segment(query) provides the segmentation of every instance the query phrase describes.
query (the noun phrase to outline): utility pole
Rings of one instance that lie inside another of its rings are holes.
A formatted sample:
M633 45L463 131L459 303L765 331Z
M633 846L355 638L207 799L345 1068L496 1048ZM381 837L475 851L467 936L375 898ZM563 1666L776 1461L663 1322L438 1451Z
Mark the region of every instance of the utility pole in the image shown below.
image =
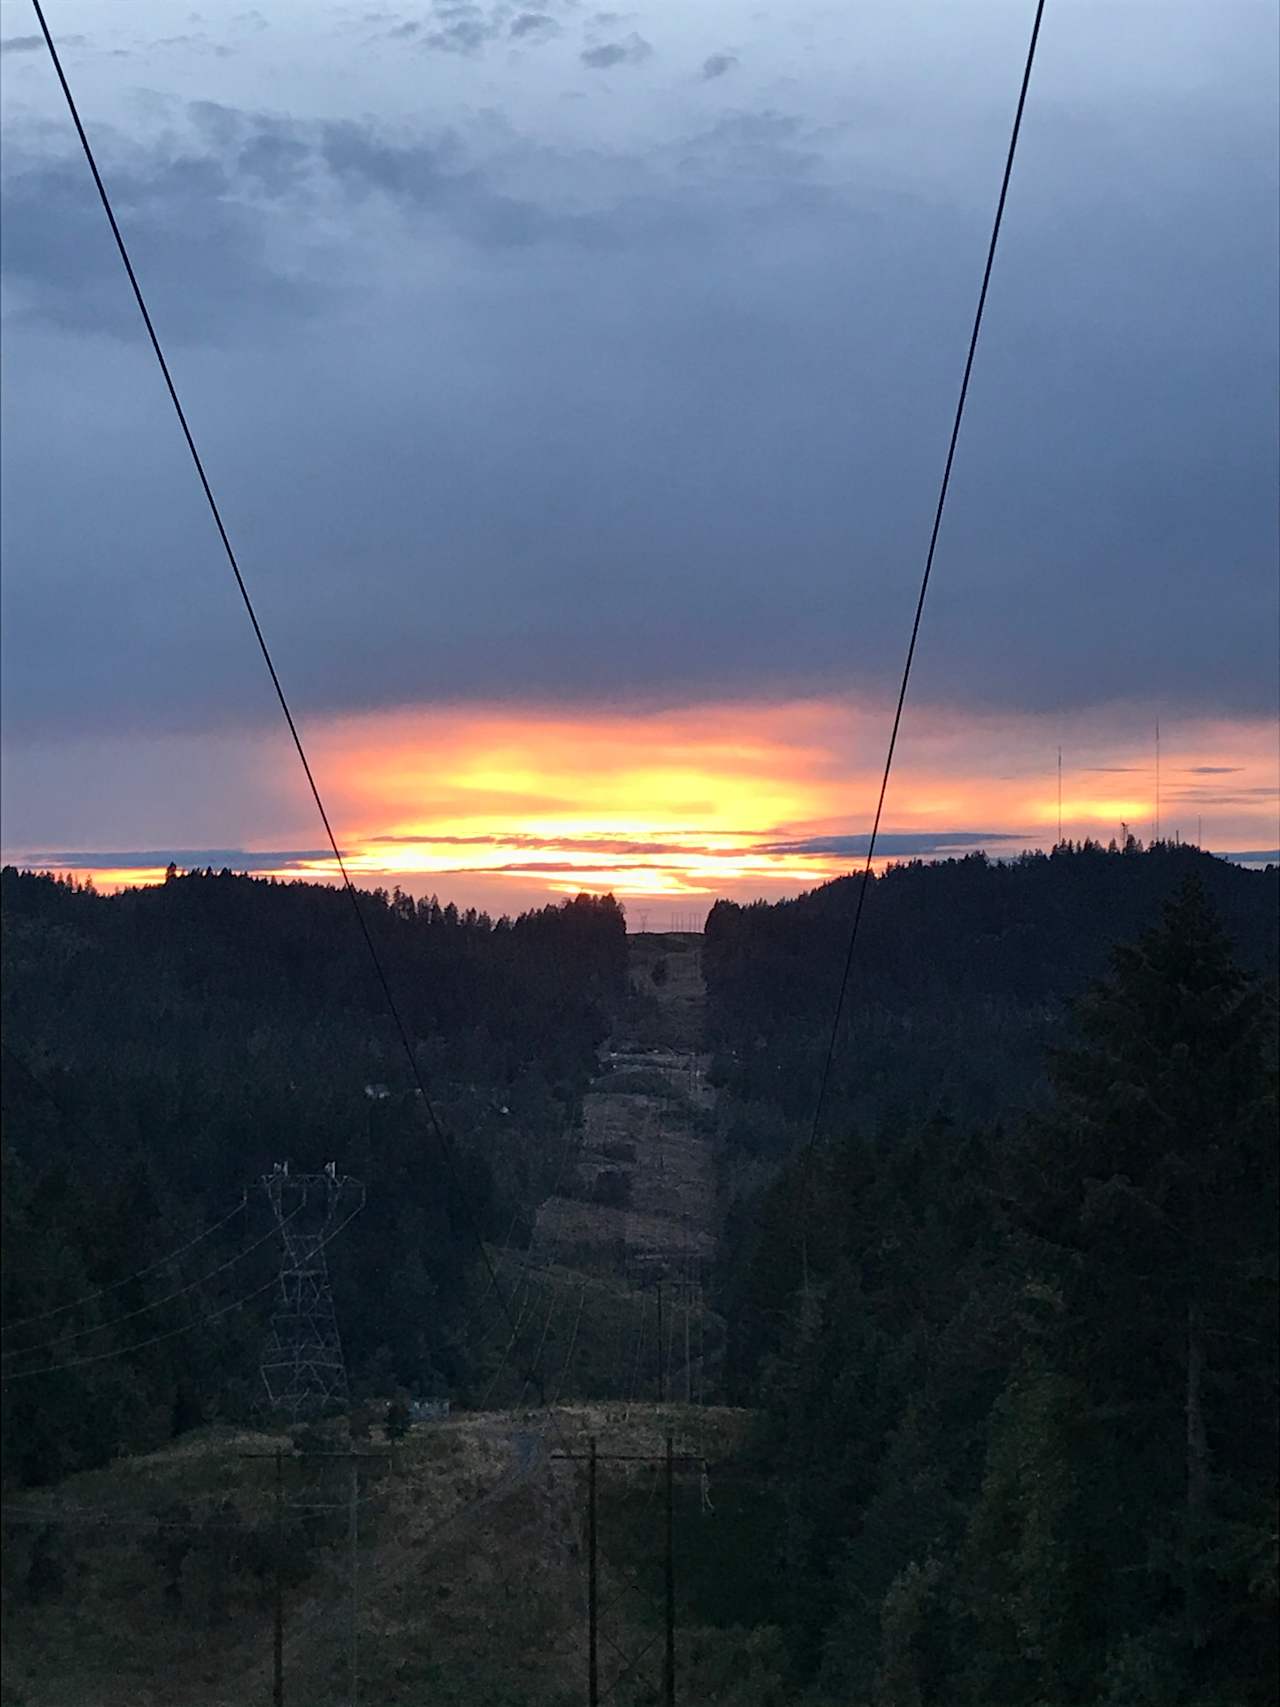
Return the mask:
M598 1452L596 1437L589 1438L589 1453L563 1451L551 1453L552 1461L588 1462L588 1667L589 1707L598 1707L597 1633L597 1465L602 1462L665 1466L664 1578L665 1582L664 1634L665 1638L662 1695L663 1707L675 1707L675 1596L674 1477L676 1468L700 1471L705 1496L708 1464L704 1458L686 1453L675 1455L673 1433L666 1433L664 1454ZM648 1650L646 1646L627 1668L628 1672ZM741 1472L749 1476L756 1473L749 1469ZM704 1512L713 1509L704 1504Z
M706 1311L701 1279L699 1276L698 1293L699 1322L698 1401L700 1406L705 1406L706 1401L705 1390L706 1356Z
M659 1405L665 1401L664 1345L663 1330L663 1285L661 1275L656 1282L657 1308L657 1357L658 1361L657 1378L657 1394Z
M692 1404L692 1375L690 1333L690 1318L693 1294L692 1277L687 1274L685 1297L684 1324L685 1400L686 1404Z
M1060 744L1057 750L1057 845L1061 846L1063 838L1062 833L1062 750Z
M663 1673L663 1696L665 1707L675 1707L675 1647L674 1642L675 1620L674 1567L674 1466L673 1435L668 1431L665 1443L665 1645Z
M276 1449L275 1456L274 1545L273 1631L273 1707L284 1707L283 1658L283 1503L284 1470L282 1449Z
M381 1452L322 1451L308 1456L330 1460L347 1459L350 1465L349 1510L350 1582L349 1707L358 1707L358 1565L359 1459L383 1458ZM239 1457L260 1461L274 1456L275 1470L274 1526L276 1543L273 1601L273 1707L284 1707L283 1663L283 1574L284 1450L278 1449L273 1453L243 1453Z
M358 1525L359 1487L358 1456L353 1454L350 1459L350 1496L349 1519L350 1551L350 1707L358 1707Z
M597 1440L593 1434L589 1441L588 1478L588 1707L599 1707L598 1642L597 1486Z
M672 1391L672 1397L675 1397L673 1374L676 1368L675 1360L676 1336L678 1321L678 1306L681 1287L680 1281L676 1280L672 1286L672 1292L669 1304L669 1319L667 1354L666 1361L667 1382Z

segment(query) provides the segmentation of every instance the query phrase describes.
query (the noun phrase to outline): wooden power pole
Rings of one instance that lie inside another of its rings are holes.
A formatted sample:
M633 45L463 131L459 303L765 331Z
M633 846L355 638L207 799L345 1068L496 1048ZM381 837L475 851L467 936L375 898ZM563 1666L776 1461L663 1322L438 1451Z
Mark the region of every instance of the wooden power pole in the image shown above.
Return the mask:
M586 1462L588 1469L587 1543L588 1551L588 1707L597 1707L600 1700L598 1663L598 1528L597 1488L598 1464L604 1461L663 1466L665 1474L664 1579L665 1646L662 1679L662 1707L675 1707L675 1588L674 1481L676 1468L693 1469L704 1465L700 1458L687 1454L675 1454L672 1433L666 1433L664 1453L656 1457L645 1453L599 1453L596 1438L590 1436L587 1454L568 1451L552 1453L552 1460ZM625 1672L604 1693L608 1697Z
M663 1328L663 1285L661 1275L656 1281L657 1309L657 1355L658 1359L657 1394L659 1405L665 1401L664 1341Z
M668 1431L665 1442L665 1544L664 1548L665 1602L665 1647L663 1671L663 1698L665 1707L675 1707L675 1642L674 1527L674 1462L673 1435Z
M275 1456L274 1543L273 1628L273 1707L283 1707L284 1699L283 1664L283 1572L284 1566L283 1507L284 1471L282 1450L277 1449Z
M588 1477L588 1707L599 1707L598 1636L598 1569L597 1546L597 1439L591 1435L589 1442Z
M349 1520L350 1558L350 1707L358 1707L358 1528L359 1482L358 1455L354 1454L350 1456L350 1497Z

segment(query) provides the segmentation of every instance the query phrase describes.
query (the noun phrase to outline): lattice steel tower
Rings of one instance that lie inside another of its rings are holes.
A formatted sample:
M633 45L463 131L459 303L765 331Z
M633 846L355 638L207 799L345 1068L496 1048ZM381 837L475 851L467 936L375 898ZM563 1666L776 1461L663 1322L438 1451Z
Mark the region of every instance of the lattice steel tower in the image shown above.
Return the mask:
M292 1423L348 1403L347 1376L328 1275L325 1248L335 1233L365 1205L364 1184L348 1176L337 1176L334 1162L318 1174L293 1174L286 1162L277 1164L261 1182L273 1210L283 1243L278 1298L260 1365L269 1410L285 1413Z

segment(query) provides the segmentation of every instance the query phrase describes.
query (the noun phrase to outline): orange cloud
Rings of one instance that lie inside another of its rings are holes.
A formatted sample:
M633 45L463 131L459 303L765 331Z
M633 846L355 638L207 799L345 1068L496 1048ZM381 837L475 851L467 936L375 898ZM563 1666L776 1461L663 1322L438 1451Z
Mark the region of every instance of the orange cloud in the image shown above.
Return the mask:
M767 705L735 703L649 712L428 708L336 720L306 730L308 746L352 875L366 883L392 883L499 911L581 890L611 890L622 899L703 909L719 896L777 898L859 866L878 790L888 720L884 711L832 699ZM1058 832L1057 744L1063 744L1062 828L1071 838L1120 836L1122 820L1145 839L1155 816L1154 752L1147 734L1032 717L983 719L922 706L908 713L885 808L883 858L988 845L995 851L1050 845ZM1276 845L1276 763L1273 732L1262 724L1203 723L1165 730L1161 772L1162 829L1205 844L1219 849ZM278 756L281 821L255 837L257 848L317 844L307 821L308 802L282 743ZM104 861L95 876L101 886L158 879L164 873ZM331 858L282 857L278 874L333 879Z

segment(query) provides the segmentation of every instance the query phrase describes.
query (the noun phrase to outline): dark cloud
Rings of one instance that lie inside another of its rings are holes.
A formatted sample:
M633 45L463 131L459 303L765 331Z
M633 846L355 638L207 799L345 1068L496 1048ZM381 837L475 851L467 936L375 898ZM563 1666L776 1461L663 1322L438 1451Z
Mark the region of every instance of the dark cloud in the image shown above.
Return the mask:
M723 53L717 53L708 57L704 62L702 68L702 74L703 80L714 80L724 75L738 64L737 58L731 54Z
M170 337L220 343L235 336L259 339L285 320L299 325L333 301L333 284L288 266L272 250L283 219L304 229L313 217L309 203L335 191L359 201L377 195L439 223L480 247L517 248L555 235L594 245L609 238L600 221L559 219L530 199L501 193L449 131L407 142L389 139L373 127L347 122L310 125L199 101L190 107L194 145L174 153L168 146L142 151L102 126L96 140L110 192L140 274ZM122 275L104 261L105 235L98 207L79 155L35 155L13 143L4 155L4 268L9 279L30 289L19 311L64 328L133 337L139 324Z
M952 830L920 833L883 833L876 838L876 853L881 856L921 857L950 850L980 848L989 843L1006 842L1027 842L1025 833L966 830ZM869 845L869 835L837 835L763 844L761 851L774 854L845 856L866 857Z
M465 835L384 835L371 838L371 845L421 845L425 840L434 846L478 846L539 849L545 848L552 839L556 848L564 851L637 856L686 854L692 852L710 853L724 850L724 840L698 847L686 840L676 843L660 840L594 836L575 837L558 835L552 838L511 831L505 834ZM737 832L721 832L721 837L732 834L742 837L744 848L761 846L761 834L758 830Z
M110 136L101 132L104 173L136 264L171 335L217 343L233 336L263 336L273 325L311 315L329 294L321 279L301 277L274 262L269 251L267 218L240 195L246 175L255 174L267 188L271 169L283 167L289 145L264 134L244 149L244 164L203 153L142 157L113 149ZM96 198L79 156L29 157L11 145L4 159L4 268L10 280L31 288L23 311L65 329L134 337L138 331L137 311L110 247Z
M546 40L560 32L560 25L546 13L525 12L519 14L511 21L508 34L514 39L537 40Z
M1242 767L1232 766L1220 766L1205 765L1186 768L1185 774L1198 775L1221 775L1237 773Z
M45 42L43 36L38 34L29 34L0 39L0 56L25 53L41 53L45 51ZM83 35L75 34L56 38L59 46L62 50L79 48L86 45L87 38Z
M251 851L237 848L195 849L162 849L153 850L104 851L68 850L40 851L23 854L23 865L29 869L64 871L89 870L140 870L162 868L173 862L181 870L214 868L218 870L229 869L239 872L267 872L287 869L301 863L332 858L332 849Z
M823 158L810 133L796 116L769 109L729 113L683 142L679 152L679 163L684 169L716 174L722 179L768 184L784 179L812 179ZM820 201L834 212L833 200L815 189L810 207L815 212ZM797 187L793 184L787 193L794 197Z
M680 705L717 697L881 691L900 665L987 234L1000 143L941 87L856 110L838 132L796 110L737 110L631 142L531 138L500 114L305 121L209 105L171 112L150 139L97 127L94 141L298 709L308 716L453 699ZM936 703L1052 713L1145 695L1171 709L1266 716L1275 705L1275 195L1256 94L1226 97L1205 77L1176 114L1150 102L1133 126L1046 85L1029 111L917 657L913 694ZM195 727L272 715L164 402L82 161L13 119L2 159L8 303L5 400L6 710L13 728Z
M434 0L427 17L402 20L386 32L389 39L414 42L425 50L470 56L479 54L487 44L506 34L511 8L502 0L496 5L482 6L471 0Z
M330 176L358 198L377 193L404 207L441 222L458 235L482 247L517 248L564 233L569 224L533 201L501 192L485 172L469 164L457 138L448 132L432 140L405 144L390 141L368 127L351 122L324 124L319 133L317 156Z
M619 837L541 837L515 832L503 835L385 835L372 838L370 845L387 849L429 841L432 846L505 848L513 858L485 871L551 874L575 869L575 862L560 855L585 854L605 859L624 857L647 870L686 870L689 854L724 854L724 837L700 847L689 842ZM238 871L280 871L331 858L330 848L247 850L240 848L159 848L144 850L42 850L22 853L23 864L33 868L61 870L154 869L174 862L180 869L229 868ZM959 830L921 833L885 833L877 839L877 852L887 857L922 857L1003 842L1026 841L1019 833ZM828 859L832 856L866 856L867 836L834 836L775 841L754 831L742 836L742 853L783 854ZM394 853L388 852L388 867L394 867ZM460 865L457 869L475 872L475 866ZM530 858L514 857L525 850Z
M650 43L633 31L622 41L601 44L584 49L580 55L582 63L592 69L607 69L620 65L636 65L642 63L651 56L653 50Z
M441 51L465 54L475 54L499 32L492 21L482 16L459 16L449 20L439 28L427 34L424 39L427 46Z
M1272 787L1242 788L1229 793L1215 793L1208 789L1191 788L1170 791L1164 796L1167 801L1202 806L1257 806L1261 801L1275 799L1280 795L1280 791Z

